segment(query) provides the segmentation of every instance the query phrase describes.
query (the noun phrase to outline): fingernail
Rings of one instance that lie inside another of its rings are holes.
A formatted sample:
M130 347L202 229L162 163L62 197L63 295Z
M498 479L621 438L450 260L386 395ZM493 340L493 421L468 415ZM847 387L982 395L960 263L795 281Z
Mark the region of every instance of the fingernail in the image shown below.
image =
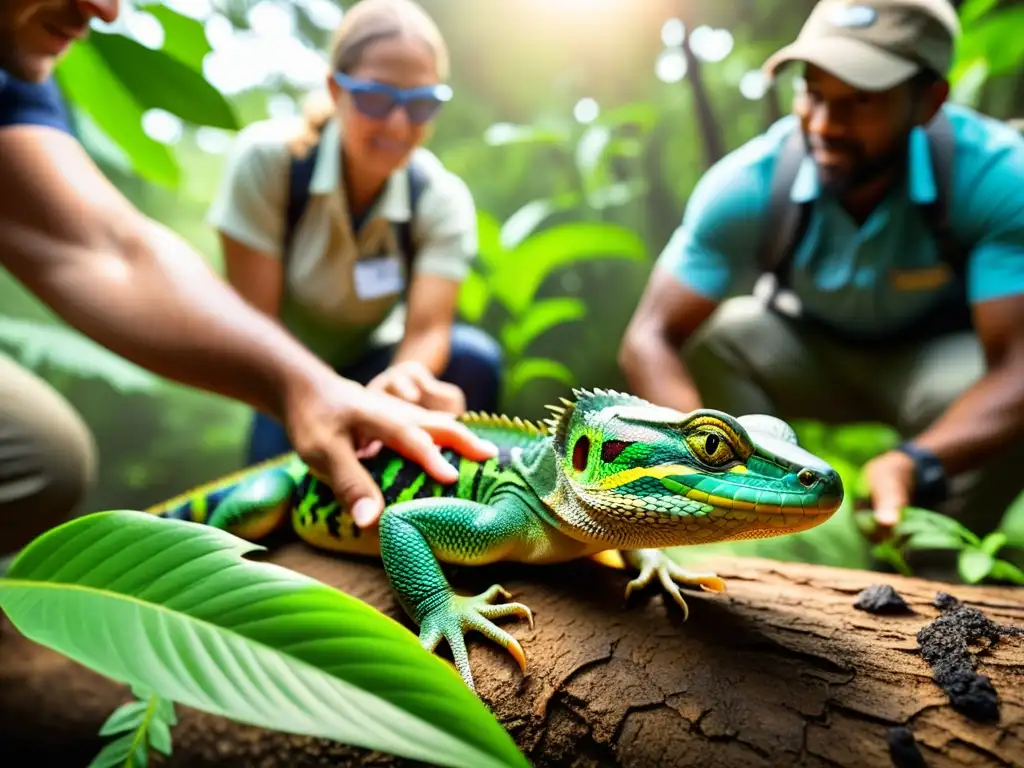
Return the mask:
M896 524L898 520L898 516L891 512L884 512L876 515L876 519L879 524L891 527Z
M369 498L360 498L353 506L351 512L354 522L361 528L369 526L375 520L377 513L377 505Z

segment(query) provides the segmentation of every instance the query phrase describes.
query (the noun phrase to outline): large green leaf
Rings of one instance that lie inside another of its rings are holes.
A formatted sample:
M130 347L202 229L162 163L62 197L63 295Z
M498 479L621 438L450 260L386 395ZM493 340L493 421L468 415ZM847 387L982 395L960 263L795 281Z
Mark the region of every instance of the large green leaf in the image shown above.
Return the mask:
M519 320L507 323L502 330L502 344L511 355L516 356L523 354L532 341L548 330L558 325L574 321L586 317L587 305L578 299L562 297L544 300L534 303Z
M161 50L177 59L197 72L202 72L204 59L212 50L205 33L204 25L199 20L187 17L162 4L145 2L137 5L138 10L151 14L159 21L164 30L164 42Z
M544 230L530 237L513 250L502 263L491 285L495 296L516 315L521 315L532 302L539 287L555 270L577 262L604 259L623 259L633 261L644 261L647 255L643 240L636 232L616 224L595 222L580 222L561 225Z
M954 63L950 75L951 81L956 82L967 73L976 62L983 60L991 77L1019 70L1024 56L1024 36L1019 32L1024 26L1024 7L1013 7L999 12L986 14L965 30L958 44Z
M484 277L476 271L470 271L466 276L460 288L458 299L458 310L462 317L471 324L478 324L486 311L490 298L490 289Z
M517 247L520 243L531 235L556 209L554 198L542 198L528 201L508 217L501 228L501 245L507 252Z
M189 123L238 131L240 123L233 109L221 93L206 81L201 72L184 63L180 59L161 50L152 50L129 38L118 34L107 34L94 31L89 35L94 47L110 68L144 110L159 108L172 113Z
M165 699L264 728L326 738L445 766L528 766L509 736L448 663L422 649L413 633L368 605L305 576L272 564L244 560L242 555L262 548L215 528L129 511L110 511L73 519L38 538L21 553L0 583L0 604L21 633L112 679L150 690Z
M87 113L101 130L126 153L135 171L145 179L172 188L179 184L180 169L170 149L165 145L149 137L142 128L143 108L110 67L94 46L96 34L91 34L89 38L73 45L56 69L56 78L65 96L70 103Z
M958 12L962 27L966 30L976 21L987 13L998 4L1001 0L968 0L962 3Z
M483 210L478 210L477 217L478 239L478 251L481 264L490 270L495 269L502 261L505 255L501 240L501 224L497 217Z
M579 205L583 199L578 192L572 191L566 193L530 201L519 208L502 224L500 234L502 247L507 252L514 249L529 236L552 214L570 209Z
M526 384L535 379L544 378L557 380L569 387L575 386L575 376L569 368L560 362L545 358L527 358L515 364L508 373L506 384L509 397L516 396Z

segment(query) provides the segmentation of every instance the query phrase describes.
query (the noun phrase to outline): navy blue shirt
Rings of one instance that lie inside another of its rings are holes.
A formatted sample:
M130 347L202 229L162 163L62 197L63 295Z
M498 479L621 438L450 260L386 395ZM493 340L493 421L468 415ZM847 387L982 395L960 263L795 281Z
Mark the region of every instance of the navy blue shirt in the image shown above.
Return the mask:
M74 135L66 105L56 83L52 77L40 84L26 82L15 77L5 70L0 69L0 128L9 126L30 124L51 127Z

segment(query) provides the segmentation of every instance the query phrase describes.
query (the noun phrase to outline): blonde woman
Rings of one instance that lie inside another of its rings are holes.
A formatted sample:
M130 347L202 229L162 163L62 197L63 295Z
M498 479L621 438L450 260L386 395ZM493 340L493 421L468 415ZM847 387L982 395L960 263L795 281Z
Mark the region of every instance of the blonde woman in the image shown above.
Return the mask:
M502 352L494 340L478 329L455 323L456 298L477 248L476 209L467 186L422 145L439 110L450 98L447 46L431 18L412 0L362 0L348 11L334 36L330 52L329 98L299 119L271 119L244 128L230 154L223 183L211 211L211 221L220 234L229 282L252 304L277 320L342 375L422 406L454 412L497 409ZM257 412L250 437L249 464L290 449L286 435L277 422ZM378 343L382 324L400 302L407 310L401 340L392 345Z

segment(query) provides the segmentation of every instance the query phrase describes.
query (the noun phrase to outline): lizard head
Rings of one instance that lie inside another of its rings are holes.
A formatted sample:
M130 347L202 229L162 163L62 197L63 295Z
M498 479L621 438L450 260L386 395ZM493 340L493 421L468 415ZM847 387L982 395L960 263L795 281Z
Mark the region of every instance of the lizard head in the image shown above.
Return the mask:
M547 423L557 460L555 488L547 500L548 506L576 531L613 538L617 547L660 547L735 539L766 538L806 530L827 521L843 501L842 479L830 465L799 446L794 431L783 420L763 415L736 417L710 408L684 413L655 405L630 395L598 390L574 392L576 399L551 408L555 415Z

